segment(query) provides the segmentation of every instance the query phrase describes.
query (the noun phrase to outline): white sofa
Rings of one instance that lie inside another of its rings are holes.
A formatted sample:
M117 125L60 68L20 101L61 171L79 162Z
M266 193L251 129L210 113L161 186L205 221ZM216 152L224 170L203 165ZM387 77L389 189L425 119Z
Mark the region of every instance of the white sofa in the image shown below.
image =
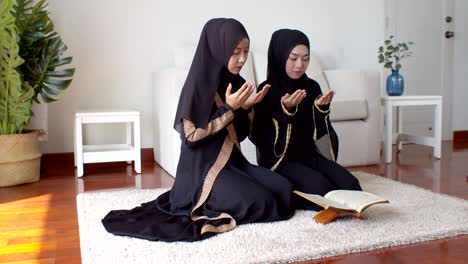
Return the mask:
M308 76L320 83L323 92L331 88L337 92L331 106L331 120L335 129L338 134L340 142L338 161L342 166L351 166L375 164L379 162L380 156L381 136L379 126L380 121L379 82L378 72L373 73L353 70L329 70L323 71L318 58L312 54L311 62L307 71ZM152 74L154 123L153 130L155 161L170 174L175 176L180 150L180 136L173 128L174 118L181 89L187 75L195 49L194 46L174 49L174 66ZM267 56L263 53L251 52L241 74L248 81L258 84L266 78ZM247 139L241 143L243 153L251 163L257 164L255 146Z

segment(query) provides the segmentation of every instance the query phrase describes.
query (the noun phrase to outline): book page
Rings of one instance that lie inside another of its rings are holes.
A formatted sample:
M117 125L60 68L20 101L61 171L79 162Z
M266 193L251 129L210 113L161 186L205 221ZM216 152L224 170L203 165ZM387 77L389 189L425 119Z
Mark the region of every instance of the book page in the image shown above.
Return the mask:
M326 209L330 207L337 208L335 209L351 210L355 210L345 205L331 200L323 197L319 195L317 195L305 193L295 190L294 193L320 206L321 206Z
M372 204L383 203L388 202L388 201L376 195L366 192L361 191L345 190L335 190L326 194L325 197L337 203L344 204L344 205L353 209L360 213L366 208Z

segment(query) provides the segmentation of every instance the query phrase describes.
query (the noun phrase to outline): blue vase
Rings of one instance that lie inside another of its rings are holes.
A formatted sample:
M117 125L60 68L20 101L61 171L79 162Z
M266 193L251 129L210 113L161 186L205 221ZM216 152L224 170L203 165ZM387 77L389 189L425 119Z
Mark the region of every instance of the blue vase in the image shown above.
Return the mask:
M396 70L392 69L392 73L387 78L386 86L387 94L390 96L400 96L403 94L404 88L404 78L400 75L398 70Z

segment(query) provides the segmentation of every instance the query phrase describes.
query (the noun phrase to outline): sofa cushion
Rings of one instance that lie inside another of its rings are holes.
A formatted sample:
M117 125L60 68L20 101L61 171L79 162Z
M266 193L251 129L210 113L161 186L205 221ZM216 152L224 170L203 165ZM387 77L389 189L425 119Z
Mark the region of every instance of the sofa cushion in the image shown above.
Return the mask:
M327 92L330 88L324 74L319 58L311 51L309 65L306 71L308 77L318 82L323 92ZM253 52L253 62L255 69L254 71L257 82L257 85L266 80L267 62L267 56L265 53L257 52Z
M348 100L333 100L330 107L330 121L342 121L357 120L366 119L368 115L368 105L367 100L363 99L352 99Z
M306 71L307 76L317 82L318 82L321 88L322 92L326 92L330 90L330 88L325 76L323 72L323 67L322 69L321 63L318 56L312 51L311 50L310 55L309 65Z

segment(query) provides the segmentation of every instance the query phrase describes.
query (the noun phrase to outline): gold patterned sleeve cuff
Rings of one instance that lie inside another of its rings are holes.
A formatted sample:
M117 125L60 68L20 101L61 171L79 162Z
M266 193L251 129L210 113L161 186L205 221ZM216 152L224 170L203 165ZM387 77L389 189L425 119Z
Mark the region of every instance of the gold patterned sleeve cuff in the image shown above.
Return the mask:
M186 119L183 120L185 137L189 142L195 142L207 137L218 132L229 124L233 120L234 116L232 109L231 109L219 117L216 118L210 121L206 129L200 128L196 128L194 124L190 121Z
M317 110L322 113L327 114L330 112L330 109L324 110L320 109L319 105L317 103L318 99L322 96L322 94L318 96L314 101L314 105Z
M295 111L293 113L289 112L285 106L284 105L282 101L280 99L280 102L282 109L285 114L289 116L293 116L297 113L298 109L298 105L295 106Z

